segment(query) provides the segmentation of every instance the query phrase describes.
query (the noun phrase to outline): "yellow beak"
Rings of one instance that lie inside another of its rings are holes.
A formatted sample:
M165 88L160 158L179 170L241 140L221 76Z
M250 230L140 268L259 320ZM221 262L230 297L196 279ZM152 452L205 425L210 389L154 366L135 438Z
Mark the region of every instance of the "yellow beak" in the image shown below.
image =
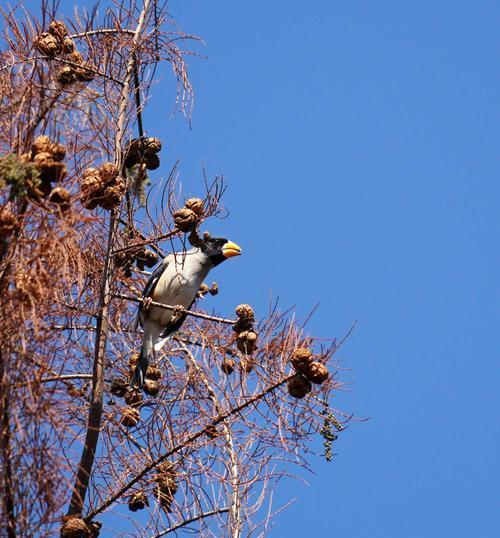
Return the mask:
M241 248L236 244L230 241L228 241L223 245L222 249L222 253L225 258L229 258L241 255Z

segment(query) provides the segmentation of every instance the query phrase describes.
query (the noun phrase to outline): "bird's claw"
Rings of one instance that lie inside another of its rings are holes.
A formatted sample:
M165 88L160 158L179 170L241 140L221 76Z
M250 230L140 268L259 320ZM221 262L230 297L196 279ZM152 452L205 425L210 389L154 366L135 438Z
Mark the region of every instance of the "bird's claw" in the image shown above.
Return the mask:
M153 301L151 297L147 297L143 299L142 306L143 311L146 312L150 309Z
M173 320L171 321L177 320L180 318L183 313L185 309L182 305L175 305L173 311Z

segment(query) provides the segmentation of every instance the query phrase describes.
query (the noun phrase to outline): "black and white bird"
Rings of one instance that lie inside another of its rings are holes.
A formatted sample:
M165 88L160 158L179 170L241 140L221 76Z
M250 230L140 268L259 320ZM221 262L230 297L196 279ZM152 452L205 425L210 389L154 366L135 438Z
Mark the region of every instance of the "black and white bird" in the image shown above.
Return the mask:
M143 298L151 298L153 301L173 306L178 306L188 309L192 304L202 283L212 269L227 259L241 254L241 250L238 245L224 238L214 238L206 237L199 248L193 248L185 252L172 253L166 256L153 272L143 291ZM131 381L131 385L142 389L148 364L166 340L170 336L180 328L186 318L186 314L176 315L173 311L152 306L146 309L141 303L138 315L138 320L143 328L143 342L138 362Z

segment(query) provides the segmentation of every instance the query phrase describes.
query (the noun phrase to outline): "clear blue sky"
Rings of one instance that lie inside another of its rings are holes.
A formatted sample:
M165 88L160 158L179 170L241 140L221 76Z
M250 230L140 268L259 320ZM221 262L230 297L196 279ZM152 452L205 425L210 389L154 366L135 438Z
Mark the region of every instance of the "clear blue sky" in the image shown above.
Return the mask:
M322 305L310 324L311 332L327 337L343 334L356 318L359 326L338 355L349 369L343 379L353 382L353 392L337 396L338 406L370 421L352 425L337 442L338 455L330 465L315 458L309 486L286 484L286 494L297 496L296 504L278 517L271 537L334 536L341 538L397 538L494 536L498 533L499 355L499 323L500 71L500 3L491 1L378 1L255 2L172 0L169 8L185 31L203 36L207 46L197 48L209 60L189 60L196 98L191 130L182 117L171 118L170 75L165 68L146 117L148 132L167 142L162 157L163 172L180 157L183 183L189 194L198 194L202 158L210 175L224 173L230 185L225 200L231 216L211 227L242 245L246 256L217 270L223 294L210 301L221 312L241 302L251 302L264 314L271 293L304 317L318 301Z
M371 421L353 425L337 442L338 455L331 464L316 460L309 488L287 484L287 491L298 497L293 507L278 517L271 537L328 536L351 538L495 536L498 532L499 356L499 324L500 74L500 3L491 1L415 2L387 1L255 2L172 0L169 7L185 31L203 36L208 61L190 61L196 99L191 132L180 118L168 122L157 99L152 103L172 160L180 156L186 187L195 190L202 157L211 175L222 171L230 179L226 202L232 215L217 227L243 245L246 254L237 265L222 266L217 279L224 284L219 308L232 305L245 287L245 299L264 310L270 291L304 316L318 300L322 305L310 325L312 332L326 336L341 335L355 318L359 325L339 355L352 371L345 374L355 392L338 396L339 405Z

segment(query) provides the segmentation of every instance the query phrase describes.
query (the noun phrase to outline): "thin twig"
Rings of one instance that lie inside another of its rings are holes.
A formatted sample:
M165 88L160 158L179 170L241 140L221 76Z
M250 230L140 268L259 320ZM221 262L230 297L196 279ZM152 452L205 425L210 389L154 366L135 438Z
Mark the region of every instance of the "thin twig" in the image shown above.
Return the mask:
M208 320L226 324L234 325L237 320L233 320L210 315L185 309L177 305L168 305L160 303L154 301L148 302L151 307L155 307L179 312L179 314L184 314L195 317ZM115 293L113 297L136 302L139 303L143 303L145 299L141 298L122 294Z
M111 210L109 222L109 230L101 290L99 300L99 314L97 320L95 344L95 353L91 401L85 442L72 496L67 515L81 514L91 474L98 442L103 410L104 375L105 369L105 352L109 320L110 287L114 264L111 254L113 249L115 230L117 223L115 210ZM150 4L150 0L145 0L134 34L123 87L121 91L115 143L115 160L121 165L122 153L121 149L125 126L125 120L130 90L130 81L132 74L134 62L133 54L138 42Z
M231 478L232 495L230 513L233 526L233 538L240 538L241 534L241 518L240 513L241 503L239 487L239 469L232 436L232 433L227 421L223 421L222 424L223 433L226 443L227 450L230 462L228 466L229 474ZM185 353L188 358L191 367L198 372L217 413L220 414L223 412L216 394L209 382L206 375L197 363L194 356L184 343L181 343L180 349Z
M81 379L92 379L94 375L90 374L64 374L66 375L53 376L39 379L35 379L30 381L16 384L13 388L18 388L29 385L33 384L54 382L57 381L61 381L63 382L68 380Z
M85 521L90 521L97 515L105 510L128 491L147 474L168 458L177 453L196 440L206 434L207 427L217 426L217 425L231 416L239 413L243 410L266 396L290 380L296 374L292 374L282 379L250 398L245 402L214 418L209 425L200 429L189 437L158 457L151 463L146 466L140 471L129 481L113 494L98 507L85 517Z
M191 518L185 520L153 536L152 538L160 538L185 526L195 522L202 519L215 515L229 512L229 508L220 508L222 509L217 509L210 511L204 512L198 515Z

